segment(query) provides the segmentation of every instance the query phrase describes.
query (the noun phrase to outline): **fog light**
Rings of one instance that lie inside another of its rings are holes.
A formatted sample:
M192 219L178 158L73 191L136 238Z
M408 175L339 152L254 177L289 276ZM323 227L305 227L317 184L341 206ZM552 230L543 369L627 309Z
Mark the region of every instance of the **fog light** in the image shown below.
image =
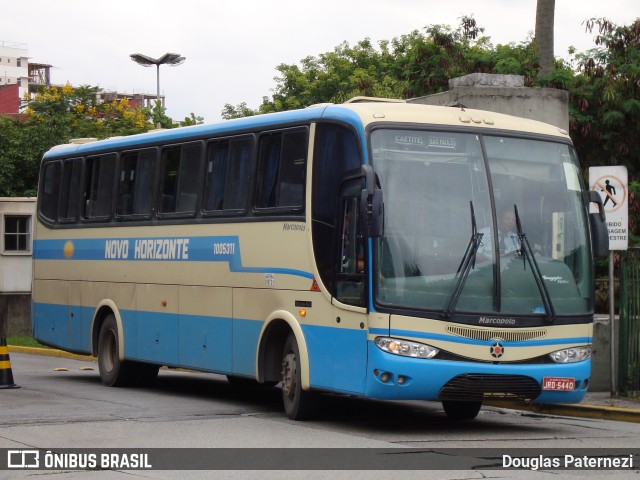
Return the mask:
M387 372L386 372L379 376L381 382L384 383L388 383L391 378L391 374Z

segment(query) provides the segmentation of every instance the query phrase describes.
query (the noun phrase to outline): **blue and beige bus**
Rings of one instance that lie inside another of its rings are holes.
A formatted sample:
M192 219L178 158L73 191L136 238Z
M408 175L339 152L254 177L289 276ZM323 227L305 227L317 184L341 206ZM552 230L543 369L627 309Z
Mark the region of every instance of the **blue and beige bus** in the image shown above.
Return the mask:
M292 420L312 417L320 393L329 392L366 398L439 400L449 418L474 419L484 401L579 402L590 382L594 295L593 256L607 251L603 211L585 189L577 157L567 132L550 125L489 112L360 98L339 105L323 104L306 109L96 141L77 142L52 148L42 159L34 240L33 335L39 342L68 351L97 356L101 380L109 387L153 380L160 366L179 367L226 375L231 382L281 385L285 412Z

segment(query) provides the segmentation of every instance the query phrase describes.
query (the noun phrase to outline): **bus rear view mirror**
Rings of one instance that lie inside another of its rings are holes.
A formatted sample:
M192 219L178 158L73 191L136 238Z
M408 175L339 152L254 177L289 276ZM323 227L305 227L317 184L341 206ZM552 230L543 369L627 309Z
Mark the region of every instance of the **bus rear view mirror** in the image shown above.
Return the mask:
M382 190L379 188L373 168L369 165L363 165L362 170L366 184L361 193L360 210L361 231L368 237L379 237L383 235L384 215L384 207Z
M609 253L609 237L603 203L599 193L595 191L589 191L589 201L592 203L596 203L598 207L598 212L592 213L589 214L589 218L591 230L593 253L594 256L599 258L606 257Z

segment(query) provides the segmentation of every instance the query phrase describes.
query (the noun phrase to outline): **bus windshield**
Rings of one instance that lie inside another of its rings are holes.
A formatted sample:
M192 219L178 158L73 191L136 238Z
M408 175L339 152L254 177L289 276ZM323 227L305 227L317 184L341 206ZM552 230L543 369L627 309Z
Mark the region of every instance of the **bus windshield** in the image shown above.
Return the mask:
M384 193L385 207L385 235L375 241L374 255L375 301L378 306L393 311L404 310L441 312L445 317L454 313L540 316L588 314L592 311L592 277L584 191L579 175L577 158L572 147L565 143L542 140L444 131L375 129L371 134L372 161Z

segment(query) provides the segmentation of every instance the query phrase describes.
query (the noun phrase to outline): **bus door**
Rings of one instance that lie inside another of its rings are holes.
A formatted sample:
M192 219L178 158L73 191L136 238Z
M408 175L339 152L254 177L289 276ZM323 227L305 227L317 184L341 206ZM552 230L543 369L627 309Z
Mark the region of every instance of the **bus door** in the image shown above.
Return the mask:
M359 210L361 183L356 182L342 191L338 232L340 233L336 274L336 294L333 300L333 312L336 341L331 345L333 387L338 390L359 393L364 393L367 352L367 334L368 328L366 302L367 297L366 280L366 261L367 255L366 240L362 234L359 219Z

